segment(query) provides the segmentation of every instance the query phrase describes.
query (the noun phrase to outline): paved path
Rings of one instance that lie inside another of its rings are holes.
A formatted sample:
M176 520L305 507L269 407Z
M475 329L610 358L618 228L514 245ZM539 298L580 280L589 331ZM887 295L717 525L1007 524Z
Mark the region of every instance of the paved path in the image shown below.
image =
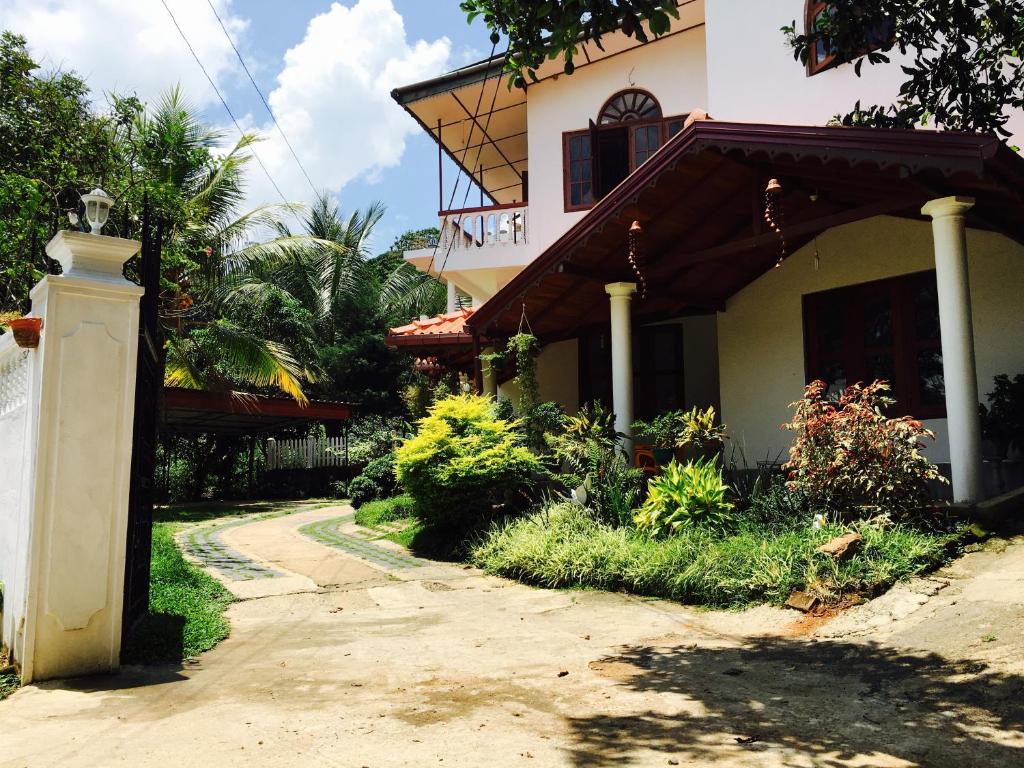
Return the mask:
M807 638L791 614L765 608L739 613L700 612L667 603L602 593L536 590L460 567L382 556L383 541L361 550L367 534L354 528L347 509L335 507L249 523L220 531L218 541L234 558L275 572L268 578L237 578L246 568L219 577L251 594L231 607L232 637L184 669L128 669L118 676L28 687L0 705L0 767L12 766L337 766L347 768L405 766L657 766L799 767L1024 766L1024 543L969 556L939 576L948 586L922 581L863 607Z

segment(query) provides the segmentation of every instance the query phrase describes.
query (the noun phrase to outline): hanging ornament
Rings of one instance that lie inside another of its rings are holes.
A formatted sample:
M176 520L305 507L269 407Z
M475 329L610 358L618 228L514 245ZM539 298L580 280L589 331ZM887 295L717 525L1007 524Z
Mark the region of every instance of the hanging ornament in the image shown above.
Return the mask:
M787 255L787 245L783 230L783 215L782 200L783 188L778 179L773 178L769 180L765 192L765 209L764 218L769 227L777 234L780 242L779 255L775 265L776 269L781 266Z
M629 230L627 238L628 250L628 260L639 284L639 293L641 300L647 297L647 283L641 268L645 260L645 256L643 244L643 229L639 221L634 221Z

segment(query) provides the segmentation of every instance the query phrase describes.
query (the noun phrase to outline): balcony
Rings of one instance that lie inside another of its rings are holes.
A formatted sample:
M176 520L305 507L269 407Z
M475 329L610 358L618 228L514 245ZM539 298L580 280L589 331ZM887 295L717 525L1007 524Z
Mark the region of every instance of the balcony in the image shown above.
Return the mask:
M499 290L533 259L529 241L528 205L523 202L440 211L440 235L436 246L405 252L405 259L422 271L453 281L460 290L484 301Z

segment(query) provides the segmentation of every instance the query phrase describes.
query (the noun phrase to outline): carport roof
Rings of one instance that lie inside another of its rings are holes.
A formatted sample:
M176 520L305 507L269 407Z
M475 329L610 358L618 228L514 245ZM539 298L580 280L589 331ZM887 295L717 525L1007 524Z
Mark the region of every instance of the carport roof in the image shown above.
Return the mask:
M308 425L315 421L343 421L351 418L353 409L349 403L313 401L304 406L289 398L229 392L221 392L165 387L162 430L169 433L209 433L237 435L271 434Z

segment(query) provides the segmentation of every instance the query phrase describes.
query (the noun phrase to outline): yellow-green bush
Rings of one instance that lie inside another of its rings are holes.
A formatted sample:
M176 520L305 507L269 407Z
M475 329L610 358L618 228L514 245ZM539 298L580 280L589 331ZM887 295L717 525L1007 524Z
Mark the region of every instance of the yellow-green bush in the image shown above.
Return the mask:
M413 498L417 515L425 524L448 527L460 527L472 524L488 514L494 506L529 484L533 476L542 470L539 461L522 443L515 423L495 418L490 398L465 395L442 399L429 409L428 415L419 421L417 434L396 451L396 471L400 483Z

